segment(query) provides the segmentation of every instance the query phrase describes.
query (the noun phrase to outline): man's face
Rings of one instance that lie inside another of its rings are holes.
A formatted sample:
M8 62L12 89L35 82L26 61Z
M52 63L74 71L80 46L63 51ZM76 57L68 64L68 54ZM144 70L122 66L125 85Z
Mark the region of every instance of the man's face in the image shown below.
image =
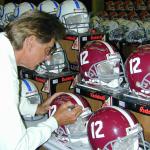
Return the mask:
M25 48L25 53L23 59L22 63L21 61L21 66L23 66L32 70L34 70L37 66L38 65L42 62L48 59L50 59L50 55L49 57L50 52L54 45L55 39L53 39L47 43L40 43L33 35L33 38L29 39L30 40L26 43L29 43L29 46L25 45L26 49Z

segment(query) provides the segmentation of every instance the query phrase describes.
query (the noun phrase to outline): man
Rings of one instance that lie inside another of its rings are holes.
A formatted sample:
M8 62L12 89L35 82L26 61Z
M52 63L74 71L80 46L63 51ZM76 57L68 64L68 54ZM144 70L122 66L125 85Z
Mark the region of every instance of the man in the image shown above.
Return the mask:
M53 16L43 12L34 11L32 12L28 12L24 14L19 18L7 25L4 32L0 34L0 66L1 70L0 77L0 102L1 100L0 109L0 150L34 150L42 144L47 141L53 131L60 125L70 124L75 122L77 118L82 112L81 106L76 105L72 111L68 111L68 107L73 107L72 103L68 102L62 105L57 111L54 116L39 124L35 127L31 127L26 129L22 121L19 110L19 83L17 70L17 66L23 66L32 70L35 69L38 64L45 60L49 59L49 54L53 46L55 41L62 37L64 34L64 29L63 25L59 22L57 18ZM37 114L44 113L48 111L50 102L60 93L54 95L45 102L41 107L37 108Z

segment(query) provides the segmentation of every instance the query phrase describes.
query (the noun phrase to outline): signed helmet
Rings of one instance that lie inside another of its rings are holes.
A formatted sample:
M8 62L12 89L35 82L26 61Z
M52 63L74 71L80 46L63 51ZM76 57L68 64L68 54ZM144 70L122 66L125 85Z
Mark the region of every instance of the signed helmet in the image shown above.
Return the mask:
M68 101L72 102L74 105L77 104L83 107L83 113L78 117L77 121L73 124L68 125L60 126L54 131L56 135L60 142L61 141L71 141L73 143L78 141L82 141L84 143L88 143L87 132L87 124L89 117L91 114L92 113L91 108L87 100L84 98L76 94L70 93L63 93L54 99L50 106L51 106L51 109L49 111L49 116L53 116L57 109L64 103ZM70 110L71 108L68 108L68 112Z

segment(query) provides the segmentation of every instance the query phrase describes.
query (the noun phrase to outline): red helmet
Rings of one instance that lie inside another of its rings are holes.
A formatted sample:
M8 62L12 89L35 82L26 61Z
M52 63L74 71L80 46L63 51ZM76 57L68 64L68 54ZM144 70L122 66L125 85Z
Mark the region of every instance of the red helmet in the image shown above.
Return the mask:
M66 141L71 141L73 143L78 141L82 141L87 144L88 144L87 130L86 125L87 127L87 122L91 113L92 113L91 108L87 100L84 98L76 94L70 93L64 93L55 98L51 104L51 109L49 111L49 116L52 116L60 106L62 104L68 101L72 102L73 104L77 104L83 107L83 113L78 117L77 121L73 124L61 126L60 125L56 131L55 129L55 135L57 136L58 140L64 143ZM85 141L86 139L86 143Z
M100 109L91 116L88 122L87 129L88 127L88 135L89 141L93 149L94 150L101 150L99 149L106 150L132 150L137 150L139 146L139 142L138 138L139 138L138 134L141 133L142 133L142 128L138 123L135 117L130 113L126 111L125 110L115 106L107 106L109 107L104 107Z
M124 69L121 57L119 53L115 52L114 48L110 45L107 43L103 41L100 41L96 40L98 41L93 41L87 42L87 43L81 51L80 54L80 73L82 81L89 84L93 85L97 85L101 86L105 89L106 88L112 89L113 88L119 88L120 86L123 82L125 78L124 73Z
M125 63L125 68L127 77L131 91L135 94L142 97L147 98L149 99L150 97L150 60L149 62L150 56L150 44L146 44L146 45L139 46L136 51L130 54Z

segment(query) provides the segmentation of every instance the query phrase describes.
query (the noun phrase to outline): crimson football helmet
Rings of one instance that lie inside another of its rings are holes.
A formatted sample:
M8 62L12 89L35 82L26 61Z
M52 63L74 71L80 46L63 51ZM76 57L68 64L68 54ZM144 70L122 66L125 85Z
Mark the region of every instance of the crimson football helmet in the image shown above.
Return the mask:
M138 150L139 146L139 138L143 139L142 140L143 145L144 145L144 141L143 137L142 128L136 119L134 115L126 111L125 110L115 106L108 106L100 109L92 115L91 116L88 122L87 128L88 130L88 135L89 141L93 149L94 150Z
M86 83L90 85L97 85L101 87L103 89L111 89L109 90L121 89L122 82L123 84L126 79L125 78L124 68L122 60L120 54L115 51L113 47L106 42L96 40L98 41L93 41L87 42L83 49L81 50L80 55L80 73L82 82Z
M149 62L150 56L150 44L146 44L146 45L139 46L136 51L130 54L125 63L125 67L126 73L130 88L133 94L149 99L150 97L150 60Z
M87 100L84 98L76 94L70 93L63 93L54 99L50 106L51 106L51 109L49 111L49 116L53 116L56 111L60 106L62 104L68 101L72 102L73 104L77 104L83 107L83 113L78 117L77 121L73 124L68 125L60 126L54 132L58 139L60 141L64 143L66 140L66 142L70 141L72 143L76 143L74 142L81 141L83 143L88 144L87 129L87 122L91 113L92 113L91 108ZM68 108L68 111L70 111L71 108Z

